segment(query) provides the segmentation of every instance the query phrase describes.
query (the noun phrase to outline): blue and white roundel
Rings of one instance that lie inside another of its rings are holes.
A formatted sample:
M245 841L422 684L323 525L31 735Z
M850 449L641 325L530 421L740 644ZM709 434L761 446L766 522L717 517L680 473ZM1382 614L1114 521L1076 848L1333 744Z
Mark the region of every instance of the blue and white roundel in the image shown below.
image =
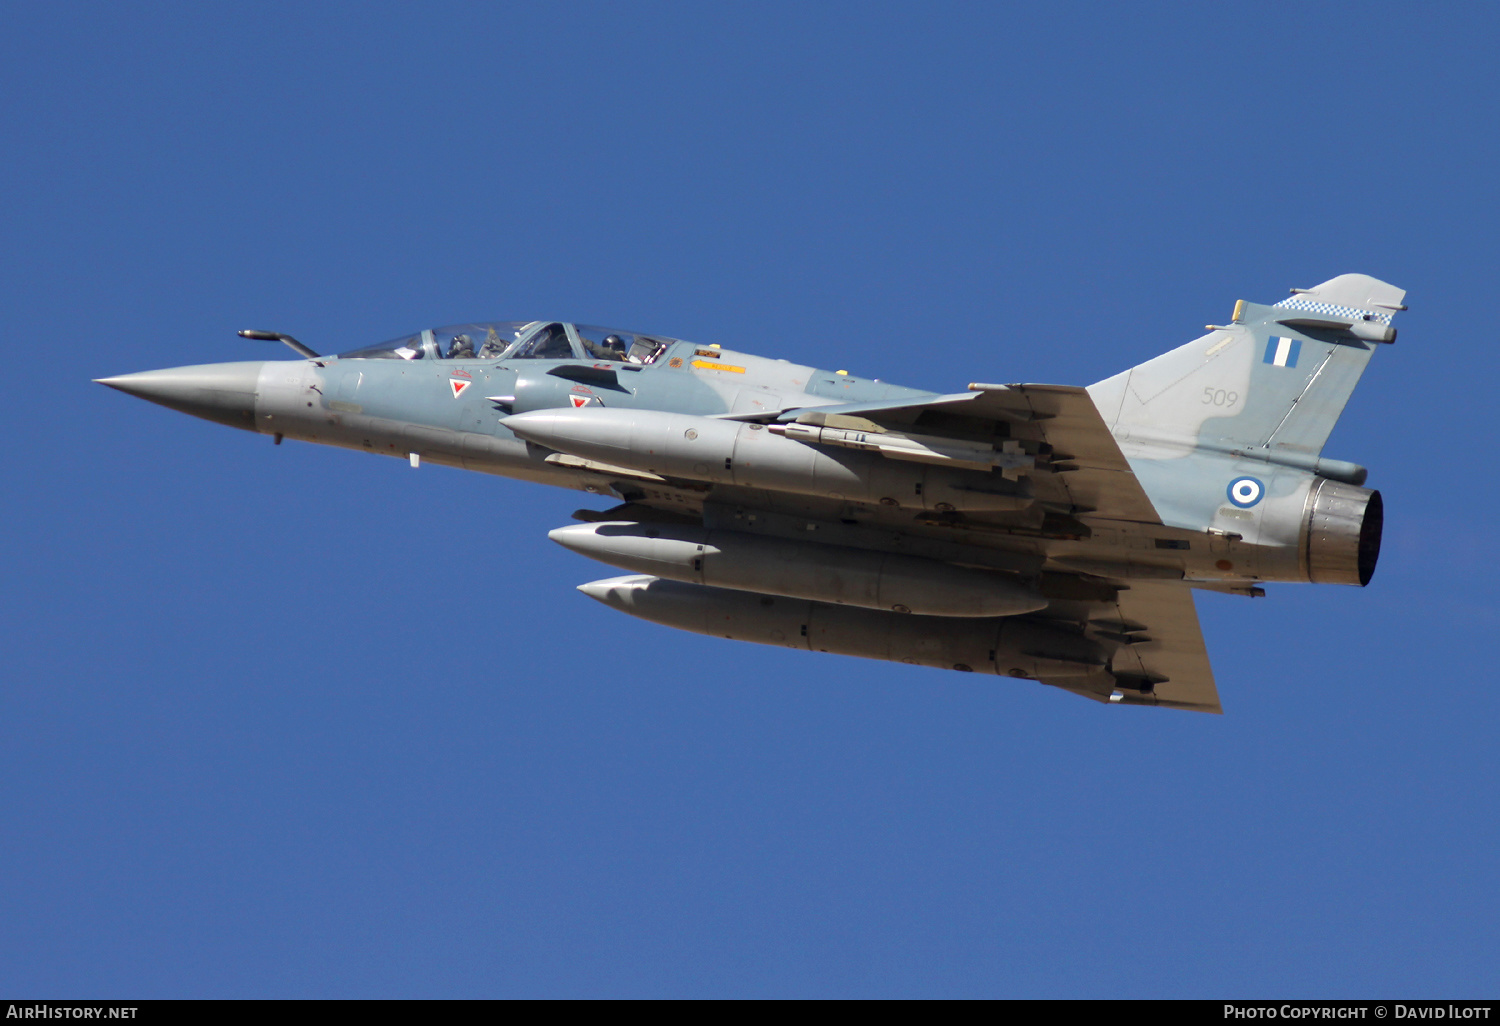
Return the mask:
M1231 503L1240 508L1247 508L1255 506L1262 498L1264 494L1264 484L1256 478L1247 476L1238 478L1231 482L1227 491L1228 497Z

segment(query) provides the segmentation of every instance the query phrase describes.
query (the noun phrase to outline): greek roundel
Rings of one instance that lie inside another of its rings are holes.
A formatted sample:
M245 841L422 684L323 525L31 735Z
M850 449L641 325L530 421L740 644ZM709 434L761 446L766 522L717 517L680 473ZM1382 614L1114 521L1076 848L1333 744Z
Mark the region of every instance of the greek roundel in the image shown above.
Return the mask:
M1237 507L1242 508L1254 507L1264 496L1264 484L1258 479L1246 476L1238 478L1231 482L1226 491L1230 502Z

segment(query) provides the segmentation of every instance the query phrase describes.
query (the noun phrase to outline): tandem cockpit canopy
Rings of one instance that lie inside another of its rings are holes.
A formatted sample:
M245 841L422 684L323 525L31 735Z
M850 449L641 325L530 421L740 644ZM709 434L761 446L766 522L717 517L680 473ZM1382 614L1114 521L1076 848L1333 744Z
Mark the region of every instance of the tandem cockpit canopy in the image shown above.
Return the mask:
M407 335L378 345L340 354L340 359L458 360L533 359L612 361L645 365L653 362L676 340L617 329L544 321L481 322L446 326Z

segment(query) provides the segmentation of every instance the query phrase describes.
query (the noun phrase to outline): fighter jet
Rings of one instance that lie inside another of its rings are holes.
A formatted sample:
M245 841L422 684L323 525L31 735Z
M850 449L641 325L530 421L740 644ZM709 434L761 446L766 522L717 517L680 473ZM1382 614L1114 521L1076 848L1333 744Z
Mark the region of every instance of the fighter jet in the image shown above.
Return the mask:
M1261 597L1264 581L1368 585L1380 551L1383 502L1360 465L1322 456L1323 446L1374 350L1393 341L1405 291L1365 275L1345 274L1270 306L1238 301L1228 322L1176 349L1089 386L978 383L945 395L659 335L546 320L459 324L328 357L279 332L241 331L242 337L286 342L299 359L208 364L106 377L99 383L185 413L262 434L496 474L613 498L612 508L580 510L548 536L564 547L628 573L578 586L584 594L618 611L663 625L722 638L1036 681L1105 703L1222 712L1194 604L1193 590Z

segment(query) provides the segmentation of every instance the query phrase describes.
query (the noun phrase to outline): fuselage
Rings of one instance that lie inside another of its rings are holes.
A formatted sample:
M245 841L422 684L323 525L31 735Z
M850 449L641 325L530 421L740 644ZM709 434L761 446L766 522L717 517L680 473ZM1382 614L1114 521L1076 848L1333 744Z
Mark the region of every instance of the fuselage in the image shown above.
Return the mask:
M1006 568L1022 557L1037 570L1048 560L1071 572L1104 577L1183 580L1249 592L1259 580L1308 580L1308 492L1323 482L1307 474L1264 508L1285 507L1285 516L1265 517L1232 531L1194 523L1143 525L1089 518L1087 510L1073 510L1072 527L1039 530L1040 521L1009 531L964 523L961 514L936 515L953 504L936 501L937 487L962 477L964 471L938 471L916 464L834 451L833 459L853 477L913 477L919 495L926 474L926 516L892 518L879 496L840 486L785 489L684 468L664 481L660 475L601 472L612 461L589 460L526 441L505 425L511 416L545 410L659 411L716 421L706 426L733 448L735 432L749 440L762 426L749 421L786 410L929 397L935 393L705 344L555 322L509 322L501 345L494 325L467 325L432 330L340 356L208 365L126 375L104 383L170 407L264 435L358 450L409 461L450 466L624 499L642 498L712 522L737 505L765 511L752 518L765 530L778 514L790 518L782 533L793 537L804 520L841 544L890 549L891 526L899 526L899 551ZM482 328L492 337L487 352L473 341ZM1161 464L1180 476L1187 464ZM729 450L709 460L715 470Z
M414 453L420 460L583 490L598 490L596 477L547 461L504 426L506 416L538 410L603 406L608 408L663 410L704 417L929 394L841 373L674 340L649 365L581 358L392 360L355 358L267 362L257 374L254 430L287 438L364 450L407 459Z

